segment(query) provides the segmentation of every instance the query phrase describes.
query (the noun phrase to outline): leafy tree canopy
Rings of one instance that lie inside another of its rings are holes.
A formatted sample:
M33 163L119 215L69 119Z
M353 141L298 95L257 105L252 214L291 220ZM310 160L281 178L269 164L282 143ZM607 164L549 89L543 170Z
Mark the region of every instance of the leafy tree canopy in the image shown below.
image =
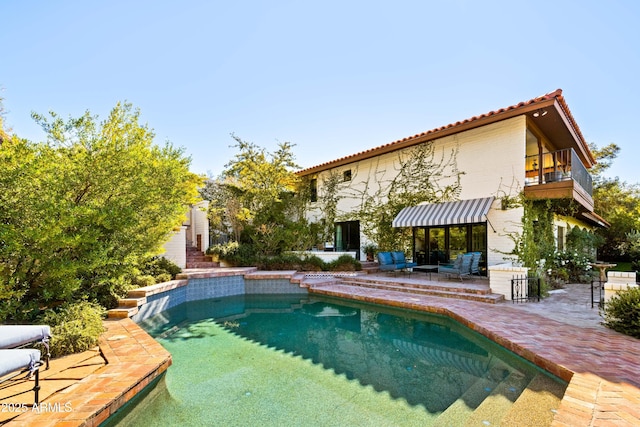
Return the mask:
M303 249L310 247L314 239L304 215L307 199L301 182L295 172L299 167L295 162L293 151L294 145L287 142L278 144L278 148L271 153L253 143L245 141L232 134L237 152L234 158L225 165L225 169L221 177L208 180L201 194L211 202L209 206L209 215L214 235L232 235L236 241L255 244L263 254L274 255L286 250Z
M195 202L201 178L189 171L190 159L179 149L168 143L160 147L153 143L154 133L139 121L139 112L126 103L117 105L102 123L88 112L80 117L64 120L53 112L47 117L37 114L32 115L47 133L47 143L33 143L14 136L4 140L0 149L0 207L0 319L28 320L39 316L42 310L71 301L87 299L107 304L125 281L126 277L143 257L157 253L173 228L181 224L188 204Z
M610 260L618 260L624 257L624 248L627 241L627 234L635 230L640 230L640 187L637 183L631 184L621 181L617 178L606 178L603 173L610 167L620 151L619 147L613 143L600 148L594 144L590 144L590 148L599 163L591 171L594 178L594 197L595 211L609 222L611 226L607 229L603 228L597 230L597 234L603 238L604 242L599 249L599 258Z

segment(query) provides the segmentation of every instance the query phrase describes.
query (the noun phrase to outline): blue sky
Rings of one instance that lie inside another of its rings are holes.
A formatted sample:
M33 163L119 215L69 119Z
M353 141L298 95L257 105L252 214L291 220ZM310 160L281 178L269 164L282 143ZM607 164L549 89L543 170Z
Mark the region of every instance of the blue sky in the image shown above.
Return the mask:
M602 145L614 142L623 149L609 174L631 183L640 182L637 165L640 154L636 126L640 111L640 3L634 0L442 1L237 1L64 1L4 0L0 2L2 57L0 76L6 123L18 135L39 142L45 136L30 116L31 112L45 113L52 110L65 117L81 115L86 109L104 118L118 101L128 101L141 110L142 121L154 129L159 143L168 140L192 157L192 171L217 175L235 153L231 133L273 151L278 142L292 142L299 166L308 167L517 103L560 88L587 141Z

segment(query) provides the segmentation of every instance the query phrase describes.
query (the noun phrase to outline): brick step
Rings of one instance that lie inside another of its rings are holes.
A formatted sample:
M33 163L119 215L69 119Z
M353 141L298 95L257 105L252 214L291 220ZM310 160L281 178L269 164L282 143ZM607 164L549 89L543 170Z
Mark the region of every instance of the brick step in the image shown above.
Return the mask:
M490 303L497 303L504 300L504 296L497 294L483 294L471 293L424 288L410 288L403 286L398 286L383 284L368 283L356 284L356 285L345 283L341 283L344 285L351 286L355 286L376 289L393 291L407 293L417 295L424 295L449 298L467 300Z
M440 285L436 284L396 282L386 281L382 279L372 279L350 278L339 281L341 285L351 286L400 292L418 295L425 295L450 298L476 301L490 303L497 303L504 300L504 296L500 294L495 294L491 293L489 288L485 289L476 287L468 287Z
M189 262L211 262L211 258L210 256L202 255L187 255L186 259L188 263Z
M399 281L391 279L363 277L357 277L342 280L343 284L354 285L367 286L368 284L381 285L400 288L405 288L410 292L416 289L422 289L435 290L449 292L456 292L472 294L486 295L491 294L491 289L487 286L471 284L466 285L458 283L454 284L431 282L418 281L412 282L411 279Z
M427 293L415 291L406 291L391 289L387 287L383 287L379 288L363 286L354 286L335 282L333 283L325 283L321 286L317 286L312 283L308 287L315 293L332 296L342 297L360 300L366 300L372 297L363 291L365 289L374 289L402 293L400 294L427 295L437 297L459 299L488 303L496 303L504 301L504 296L499 294L490 294L486 295L468 294L453 292L436 291L432 292L427 291ZM360 291L357 289L363 289Z
M218 262L205 261L201 262L188 262L186 263L186 267L187 269L198 268L216 268L220 267L220 263Z

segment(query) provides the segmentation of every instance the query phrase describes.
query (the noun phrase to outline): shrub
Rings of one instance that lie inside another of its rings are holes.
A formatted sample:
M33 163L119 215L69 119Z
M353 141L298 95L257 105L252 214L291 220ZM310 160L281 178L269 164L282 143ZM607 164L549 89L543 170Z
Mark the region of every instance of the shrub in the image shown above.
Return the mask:
M176 275L181 272L181 268L173 262L167 258L158 256L159 257L152 257L147 259L140 268L141 275L145 276L147 275L155 277L157 282L159 283L167 280L160 280L157 278L161 275L170 275L170 280L175 279ZM164 279L167 276L163 276Z
M155 277L150 275L138 275L140 276L135 276L132 281L132 284L137 287L142 287L149 286L153 285L157 283Z
M258 255L257 257L255 246L250 244L242 243L244 244L239 244L235 250L231 251L221 258L228 262L230 264L236 266L253 266L257 265L258 261Z
M160 283L167 282L173 280L172 276L170 274L166 273L162 273L155 277L156 283Z
M634 287L620 292L609 300L605 305L603 310L604 325L614 330L636 338L640 338L640 287Z
M97 304L84 301L79 302L66 303L57 310L47 312L43 319L44 323L48 324L52 327L51 351L52 357L57 357L69 354L81 352L90 349L98 344L99 336L104 330L102 323L102 319L105 313L104 308Z
M258 264L258 268L262 270L301 270L302 261L299 257L293 254L279 254L281 255L262 257Z
M362 269L361 263L349 255L344 254L346 255L342 255L337 259L328 263L328 271L358 271Z
M323 260L317 256L314 255L303 258L301 262L301 271L322 271L327 268Z

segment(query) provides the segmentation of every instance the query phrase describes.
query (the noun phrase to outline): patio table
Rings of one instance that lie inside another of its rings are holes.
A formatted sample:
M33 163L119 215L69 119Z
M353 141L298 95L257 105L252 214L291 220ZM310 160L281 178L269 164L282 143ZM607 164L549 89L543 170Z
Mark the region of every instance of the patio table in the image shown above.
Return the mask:
M439 266L437 265L419 265L413 268L414 271L424 271L425 273L429 273L429 280L431 280L431 276L432 272L437 272Z

